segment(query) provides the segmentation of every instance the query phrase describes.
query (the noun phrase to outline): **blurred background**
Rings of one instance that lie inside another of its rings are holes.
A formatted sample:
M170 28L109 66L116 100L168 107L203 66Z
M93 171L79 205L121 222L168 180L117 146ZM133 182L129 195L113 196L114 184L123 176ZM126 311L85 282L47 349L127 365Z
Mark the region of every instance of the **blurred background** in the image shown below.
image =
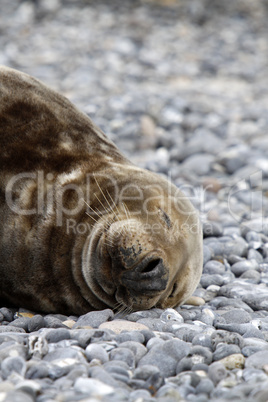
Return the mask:
M177 185L185 183L209 185L211 190L217 193L221 187L259 167L268 175L267 156L268 148L268 0L237 0L233 1L211 0L73 0L0 0L0 63L29 73L66 96L91 117L131 160L139 165L171 176Z

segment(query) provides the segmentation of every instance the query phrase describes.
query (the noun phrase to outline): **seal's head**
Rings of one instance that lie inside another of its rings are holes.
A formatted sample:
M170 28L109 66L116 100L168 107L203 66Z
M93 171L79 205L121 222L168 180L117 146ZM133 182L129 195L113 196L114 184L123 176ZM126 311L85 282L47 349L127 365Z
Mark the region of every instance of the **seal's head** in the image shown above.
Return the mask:
M105 303L113 307L124 308L128 307L132 310L147 309L154 307L166 308L173 307L182 303L191 296L200 279L202 267L202 233L196 211L184 194L167 180L147 171L131 167L128 172L136 178L129 187L129 175L125 171L125 177L128 177L127 188L123 179L120 184L120 190L124 189L124 202L119 197L116 203L108 191L97 196L100 201L98 208L99 218L85 244L83 255L83 274L88 286L95 295Z

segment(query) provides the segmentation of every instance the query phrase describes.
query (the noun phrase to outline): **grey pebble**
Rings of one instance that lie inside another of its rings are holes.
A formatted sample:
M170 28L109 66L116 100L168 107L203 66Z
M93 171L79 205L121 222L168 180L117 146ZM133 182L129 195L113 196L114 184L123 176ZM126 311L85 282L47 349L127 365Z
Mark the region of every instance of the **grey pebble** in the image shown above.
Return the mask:
M250 368L263 369L264 365L267 365L268 359L268 350L264 350L253 354L246 359L245 366L246 368Z
M214 222L204 222L203 225L203 235L204 237L208 237L212 236L215 237L222 236L223 232L223 228L222 228L221 224Z
M106 310L96 311L92 311L84 315L80 316L75 324L74 323L73 329L85 326L90 326L94 328L98 328L101 324L105 322L113 319L114 315L113 311L110 309L104 309Z
M4 400L6 402L34 402L34 398L28 394L22 391L18 391L12 391L8 393Z
M37 331L40 329L45 327L46 325L46 323L44 317L38 314L36 314L31 318L29 319L27 327L28 332L32 332Z
M64 328L59 328L55 329L52 329L46 332L45 337L48 343L56 343L62 340L66 339L70 339L70 333L68 329Z
M3 308L0 308L0 311L3 316L4 320L9 322L13 321L13 319L14 313L9 309L5 307L1 307Z
M102 364L108 361L109 359L108 353L107 352L104 348L97 344L89 344L85 350L85 354L89 362L94 359L95 359L99 360Z
M223 278L221 275L217 274L211 274L213 275L207 274L202 274L200 281L200 283L203 288L207 288L209 286L214 285L221 286L224 282Z
M213 390L214 389L214 385L213 381L209 378L203 378L196 387L196 393L198 394L203 393L207 395L211 395L210 394Z
M159 369L162 376L167 377L174 375L178 361L188 354L190 347L184 342L177 339L167 341L150 349L148 353L139 361L138 367L142 367L144 365L155 365Z
M112 350L109 355L110 360L117 360L122 361L128 364L129 367L132 368L135 366L135 357L134 353L130 350L126 348L124 348L120 346L120 347L117 348Z
M227 376L227 371L222 363L218 362L214 362L209 366L208 373L209 378L211 379L215 386L222 380Z
M129 331L125 332L122 332L119 334L115 336L115 340L117 343L121 343L129 341L133 341L141 343L146 343L149 338L149 336L155 336L154 334L148 331L147 337L145 337L143 333L139 331Z
M208 261L212 260L211 259L214 255L214 254L211 248L205 245L203 247L203 262L204 266Z
M234 354L241 353L239 346L232 344L227 344L223 343L225 344L218 344L215 351L213 353L213 360L215 361L220 360L226 357L227 356Z
M245 260L235 263L231 268L232 272L238 277L244 273L245 272L249 270L257 269L258 268L258 264L253 260L251 260L253 261Z
M45 324L47 328L66 328L66 327L59 318L58 318L54 316L45 316L44 318Z
M208 261L204 266L203 271L204 274L219 274L219 275L225 272L225 266L221 262L214 260L210 260L212 261Z
M137 365L141 358L147 353L147 349L145 346L138 342L132 341L127 341L120 344L120 348L126 348L132 351L135 357L135 365Z
M8 325L8 326L22 328L25 332L28 331L28 323L30 320L30 318L28 317L20 317L13 321L9 324Z
M247 323L251 320L251 315L247 312L241 309L235 309L235 308L228 311L226 313L222 314L222 316L227 324L230 323L236 323L240 324Z
M5 380L14 373L18 373L20 376L24 377L26 370L26 363L24 359L20 356L15 356L17 357L8 357L4 360L2 361L1 366L1 374L4 380Z

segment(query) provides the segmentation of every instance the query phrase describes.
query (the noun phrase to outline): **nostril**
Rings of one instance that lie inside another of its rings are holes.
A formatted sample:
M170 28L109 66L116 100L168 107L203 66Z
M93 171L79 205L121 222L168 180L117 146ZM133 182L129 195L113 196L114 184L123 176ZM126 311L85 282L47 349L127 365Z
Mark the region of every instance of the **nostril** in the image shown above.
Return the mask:
M167 284L168 278L167 271L161 258L149 258L143 260L135 269L123 272L121 279L123 285L130 289L138 292L155 291L160 291L165 289Z
M152 260L139 271L142 273L148 273L152 271L159 265L161 260L158 258L153 260Z

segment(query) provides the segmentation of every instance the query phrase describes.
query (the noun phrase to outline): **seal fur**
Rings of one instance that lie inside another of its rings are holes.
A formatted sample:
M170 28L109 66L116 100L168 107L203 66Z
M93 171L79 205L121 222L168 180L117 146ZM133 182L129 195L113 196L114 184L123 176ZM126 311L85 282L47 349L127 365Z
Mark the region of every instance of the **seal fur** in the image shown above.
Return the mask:
M181 304L192 294L200 279L202 267L202 233L197 213L188 199L172 184L162 176L137 167L124 157L117 148L93 122L62 96L27 74L5 67L0 67L0 270L1 277L0 296L2 302L22 306L36 311L81 314L91 310L107 308L135 310L156 307L167 308Z

